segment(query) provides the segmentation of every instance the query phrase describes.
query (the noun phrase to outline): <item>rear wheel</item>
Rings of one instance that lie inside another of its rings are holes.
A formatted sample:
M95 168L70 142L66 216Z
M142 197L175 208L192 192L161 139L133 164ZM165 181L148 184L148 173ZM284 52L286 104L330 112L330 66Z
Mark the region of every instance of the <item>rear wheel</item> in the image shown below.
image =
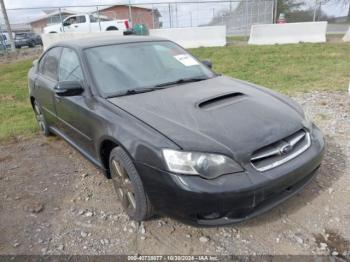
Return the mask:
M33 105L36 118L36 119L38 123L40 132L45 136L49 136L51 134L49 130L49 128L44 116L41 108L39 104L38 104L35 100Z
M131 219L138 221L142 221L147 219L152 216L152 207L147 195L144 190L142 182L135 167L127 153L121 148L117 147L112 150L110 156L109 163L111 178L116 192L125 212L126 212Z

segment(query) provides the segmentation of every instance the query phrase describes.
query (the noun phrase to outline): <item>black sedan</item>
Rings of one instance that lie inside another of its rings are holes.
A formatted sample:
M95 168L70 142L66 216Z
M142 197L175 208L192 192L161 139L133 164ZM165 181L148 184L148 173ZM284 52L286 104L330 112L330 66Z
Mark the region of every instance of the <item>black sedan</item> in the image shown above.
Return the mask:
M324 141L321 132L305 115L301 107L287 97L260 86L214 73L208 61L200 62L175 43L159 38L134 36L130 37L109 37L89 38L58 43L47 49L38 61L34 63L29 73L30 100L43 135L57 134L82 153L86 158L105 171L106 177L111 178L122 205L130 218L139 221L149 218L155 213L165 214L191 224L213 226L239 222L265 212L298 192L314 177L323 157Z

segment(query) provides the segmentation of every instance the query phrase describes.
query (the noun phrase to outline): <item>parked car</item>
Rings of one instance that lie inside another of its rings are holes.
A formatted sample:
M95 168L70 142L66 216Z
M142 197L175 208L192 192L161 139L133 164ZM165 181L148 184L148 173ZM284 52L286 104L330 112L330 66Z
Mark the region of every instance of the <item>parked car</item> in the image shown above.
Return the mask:
M287 97L271 90L240 80L216 74L210 68L211 62L201 62L175 43L160 38L140 36L88 38L57 43L47 49L29 71L29 88L30 100L42 133L47 136L53 133L61 136L93 163L104 171L111 180L126 212L132 219L140 221L151 217L155 212L168 215L188 223L205 226L224 225L242 221L267 211L300 191L314 177L323 157L324 141L320 130L307 118L299 105Z
M44 33L48 33L71 32L93 32L106 31L119 30L128 35L131 30L131 26L128 19L117 20L113 20L101 15L101 16L97 17L91 14L81 14L69 16L63 20L63 24L58 24L50 25L44 28Z
M37 45L42 45L42 40L40 36L34 33L28 32L30 33L21 33L15 34L15 40L14 38L16 48L20 48L24 46L33 47Z

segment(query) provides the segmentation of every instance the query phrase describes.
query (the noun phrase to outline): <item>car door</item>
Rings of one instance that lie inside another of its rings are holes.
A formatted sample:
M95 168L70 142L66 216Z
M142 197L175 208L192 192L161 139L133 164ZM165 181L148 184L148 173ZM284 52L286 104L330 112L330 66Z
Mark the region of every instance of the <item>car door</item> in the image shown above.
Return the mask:
M100 24L98 20L98 18L93 15L89 15L90 25L90 31L92 32L96 32L101 31Z
M94 152L93 140L94 124L93 124L95 115L91 106L91 97L86 90L81 95L73 96L56 96L56 109L59 122L59 128L67 138L87 154L91 156ZM81 83L84 88L85 82L79 58L76 52L69 48L63 48L61 58L59 64L59 81L77 81Z
M55 94L54 89L57 85L58 81L58 67L59 59L62 49L61 47L56 47L47 51L45 55L40 59L38 67L38 73L34 85L34 94L35 98L41 107L43 111L46 120L50 126L56 126L57 122L55 104Z
M85 15L78 15L76 16L70 16L67 20L69 25L65 26L64 27L64 31L67 32L89 32L90 30L89 24L87 20Z

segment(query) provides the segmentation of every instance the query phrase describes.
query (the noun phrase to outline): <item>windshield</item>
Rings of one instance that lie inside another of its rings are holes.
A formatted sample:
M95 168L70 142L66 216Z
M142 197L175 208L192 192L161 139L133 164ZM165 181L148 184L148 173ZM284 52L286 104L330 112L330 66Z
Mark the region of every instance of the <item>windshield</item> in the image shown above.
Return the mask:
M17 35L16 34L15 39L23 39L27 37L24 35Z
M144 42L120 44L90 48L85 51L90 69L94 79L99 88L103 93L107 97L120 94L129 90L140 90L149 87L165 86L178 83L182 83L189 82L190 79L197 80L212 78L215 74L205 66L200 63L183 49L171 42L167 41L160 41L158 42Z

